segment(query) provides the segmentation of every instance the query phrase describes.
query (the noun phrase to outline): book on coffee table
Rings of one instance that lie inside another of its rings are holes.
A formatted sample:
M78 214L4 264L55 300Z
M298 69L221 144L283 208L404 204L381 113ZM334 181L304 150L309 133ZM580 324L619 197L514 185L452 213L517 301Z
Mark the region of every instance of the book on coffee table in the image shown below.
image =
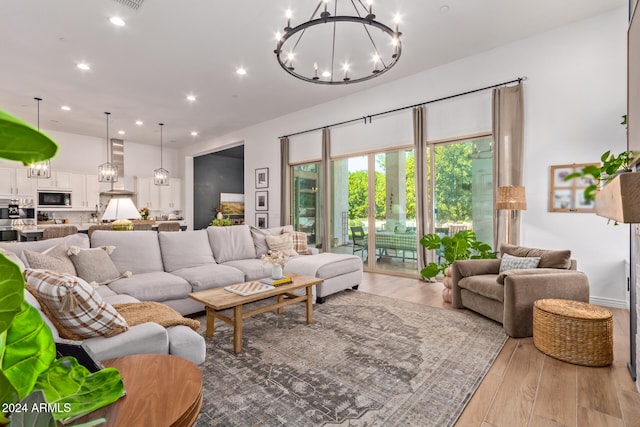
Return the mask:
M273 286L257 282L249 282L233 285L227 286L223 289L238 294L242 296L247 296L275 289Z
M292 279L290 277L284 276L282 278L278 279L268 278L260 279L260 282L267 285L273 286L277 286L292 283Z

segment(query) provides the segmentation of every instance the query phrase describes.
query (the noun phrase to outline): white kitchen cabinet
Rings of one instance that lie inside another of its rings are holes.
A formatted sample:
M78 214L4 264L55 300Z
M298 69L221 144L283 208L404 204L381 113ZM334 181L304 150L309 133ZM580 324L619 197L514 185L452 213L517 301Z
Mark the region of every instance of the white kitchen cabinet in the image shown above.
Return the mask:
M161 210L160 197L160 191L159 186L154 185L153 178L138 178L137 189L137 207L140 209L145 207L151 210Z
M47 190L68 190L72 189L72 178L73 174L69 172L55 171L51 171L51 178L47 179L38 179L37 188Z
M96 206L99 202L99 188L97 175L72 174L71 179L72 201L72 208L80 210L95 210Z
M160 195L161 209L166 210L182 210L182 179L178 178L170 178L170 186L160 186Z
M38 179L28 177L26 168L0 168L0 196L8 198L26 198L35 199L37 191L37 183Z

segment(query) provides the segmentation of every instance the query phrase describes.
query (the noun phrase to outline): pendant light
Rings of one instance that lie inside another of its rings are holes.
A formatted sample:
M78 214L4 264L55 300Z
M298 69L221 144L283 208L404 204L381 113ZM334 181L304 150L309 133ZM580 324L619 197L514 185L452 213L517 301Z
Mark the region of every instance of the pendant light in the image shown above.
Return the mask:
M107 153L107 162L99 165L98 170L98 182L109 182L113 183L118 181L118 167L111 163L111 149L109 137L109 118L110 112L105 112L106 118L106 131Z
M28 167L27 174L28 178L38 178L47 179L51 177L51 173L50 160L38 162L29 165ZM39 126L40 116L40 104L41 98L34 98L37 102L37 125L38 133L40 130Z
M154 170L154 184L160 186L169 186L169 171L163 168L163 144L162 131L164 124L159 122L160 129L161 155L161 161L160 168Z

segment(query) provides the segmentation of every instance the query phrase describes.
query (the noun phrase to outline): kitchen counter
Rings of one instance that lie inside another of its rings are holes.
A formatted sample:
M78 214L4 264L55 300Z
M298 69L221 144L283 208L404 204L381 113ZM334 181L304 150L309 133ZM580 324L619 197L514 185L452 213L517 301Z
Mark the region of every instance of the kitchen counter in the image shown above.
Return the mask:
M40 224L36 226L16 226L12 228L18 232L18 241L34 241L42 238L44 229L50 227L57 227L65 225L75 225L80 233L87 233L88 229L91 225L95 225L95 223L87 223L79 224ZM179 222L182 230L186 230L187 225L186 221L176 221ZM156 229L159 222L170 222L168 221L156 221L151 228Z

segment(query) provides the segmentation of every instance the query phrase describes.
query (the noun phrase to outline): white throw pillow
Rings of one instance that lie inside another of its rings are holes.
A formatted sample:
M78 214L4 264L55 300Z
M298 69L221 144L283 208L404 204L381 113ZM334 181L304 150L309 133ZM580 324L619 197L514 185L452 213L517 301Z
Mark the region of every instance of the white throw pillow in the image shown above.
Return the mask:
M291 233L286 233L278 236L266 236L266 240L269 248L269 250L275 250L279 251L283 253L287 256L295 256L299 254L294 250L293 241Z
M540 261L540 257L518 257L507 254L503 254L501 258L499 273L510 270L515 270L537 268Z

